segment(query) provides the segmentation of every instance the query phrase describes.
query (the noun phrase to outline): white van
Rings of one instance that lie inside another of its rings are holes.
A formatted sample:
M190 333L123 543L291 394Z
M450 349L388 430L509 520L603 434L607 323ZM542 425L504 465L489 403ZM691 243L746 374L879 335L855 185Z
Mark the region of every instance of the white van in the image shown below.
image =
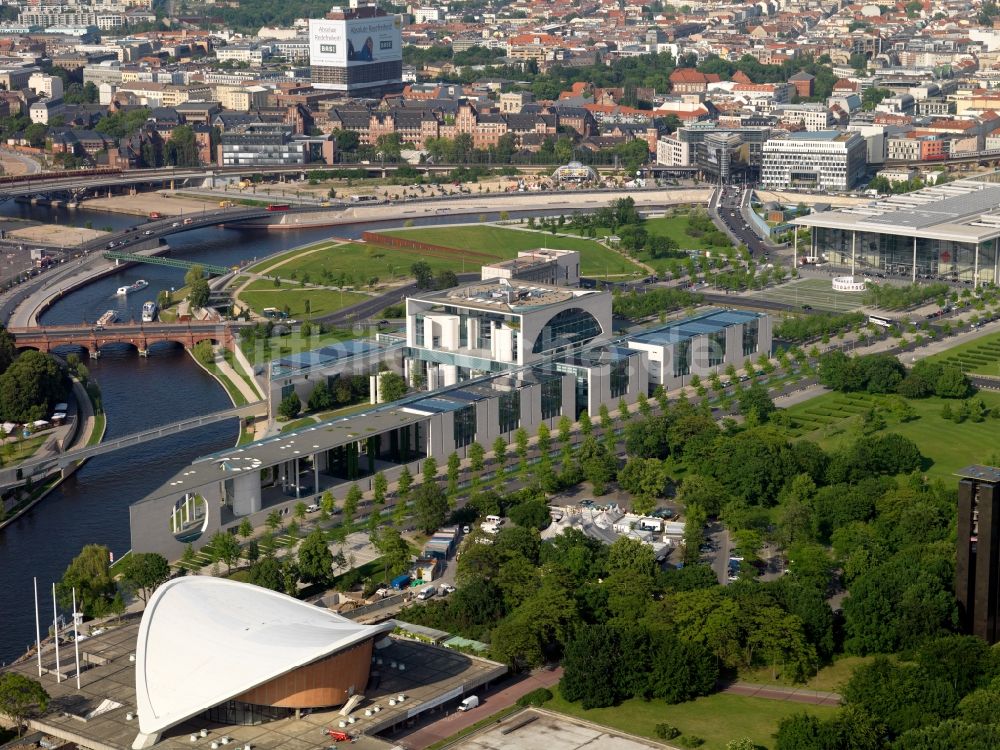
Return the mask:
M458 709L460 711L467 711L474 708L478 706L480 702L478 696L473 695L466 698L459 704Z
M418 600L425 601L434 596L437 592L435 586L428 586L419 593L417 597Z
M485 519L486 523L493 526L499 527L503 525L503 520L501 517L494 515L488 515Z

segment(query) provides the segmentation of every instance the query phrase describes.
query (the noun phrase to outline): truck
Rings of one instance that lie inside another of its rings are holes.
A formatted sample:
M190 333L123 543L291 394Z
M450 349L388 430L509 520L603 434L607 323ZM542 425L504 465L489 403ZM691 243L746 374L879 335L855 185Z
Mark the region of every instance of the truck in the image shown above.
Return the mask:
M391 580L391 587L396 590L404 590L409 584L411 579L409 574L402 574Z

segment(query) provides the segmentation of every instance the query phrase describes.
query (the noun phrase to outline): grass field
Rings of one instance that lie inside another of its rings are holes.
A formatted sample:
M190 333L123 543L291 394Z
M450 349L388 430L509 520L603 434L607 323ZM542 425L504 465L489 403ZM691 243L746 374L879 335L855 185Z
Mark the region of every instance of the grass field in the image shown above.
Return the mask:
M719 248L708 244L702 238L689 235L686 231L688 224L686 214L647 219L643 226L650 235L667 237L675 241L680 250L703 250L712 249L719 250Z
M887 425L886 430L898 433L914 441L922 453L930 462L926 472L933 476L950 479L955 470L972 463L988 462L990 456L996 449L997 420L990 417L979 423L969 421L958 423L942 418L941 411L947 401L955 408L959 402L935 398L909 400L916 414L916 419L904 423L890 414L885 414ZM885 404L885 397L857 394L829 393L791 407L787 410L795 425L789 432L794 437L814 440L825 448L834 448L854 437L851 420L876 405ZM976 395L982 399L988 408L1000 410L1000 393L983 391Z
M856 310L863 306L863 292L833 292L830 280L816 279L800 279L788 282L778 287L773 287L754 293L754 295L765 299L797 306L808 305L815 309L837 312L846 312Z
M977 339L932 356L928 359L950 365L954 365L971 374L1000 376L1000 332Z
M771 679L771 667L762 667L751 670L741 670L739 676L741 680L760 684L790 686L819 691L840 692L857 667L871 662L876 657L839 656L833 663L823 667L810 679L805 683L794 683L780 676L777 680Z
M260 280L251 283L239 296L240 300L251 307L255 312L260 313L264 308L271 307L282 309L287 305L289 309L289 315L294 318L309 318L323 315L371 298L366 295L325 289L306 288L296 285L283 284L279 287L274 287L272 282ZM310 311L306 313L305 306L306 299L310 304Z
M581 253L581 275L595 277L628 277L643 273L641 267L614 251L607 248L592 240L574 237L561 237L542 232L526 231L490 225L419 228L386 232L418 241L475 253L465 262L465 271L475 271L483 264L516 257L518 251L542 248L576 250ZM462 255L453 259L443 258L451 264L451 269L460 272L456 266L462 262ZM432 258L426 258L427 262L432 263Z
M825 718L830 716L837 710L833 707L824 707L724 694L717 694L676 705L668 705L661 701L628 700L618 706L601 709L583 710L579 704L567 703L554 689L555 697L545 704L545 708L633 734L655 739L654 728L658 723L668 723L676 727L684 734L698 736L705 740L702 750L723 750L730 740L749 736L758 747L774 748L774 734L781 719L792 714L804 712Z

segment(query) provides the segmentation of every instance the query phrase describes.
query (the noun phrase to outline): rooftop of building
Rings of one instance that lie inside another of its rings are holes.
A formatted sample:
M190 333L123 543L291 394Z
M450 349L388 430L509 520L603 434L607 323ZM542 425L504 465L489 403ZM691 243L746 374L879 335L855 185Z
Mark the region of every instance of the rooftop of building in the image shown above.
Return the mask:
M729 309L715 309L696 316L669 323L628 338L629 342L657 345L669 345L688 340L694 337L719 332L730 326L744 323L766 317L764 314L741 310Z
M974 243L1000 238L1000 184L991 180L1000 180L1000 171L976 177L930 187L902 195L885 197L865 204L799 217L793 223L805 226L900 235L947 241Z
M500 312L512 314L519 314L552 305L564 303L576 298L607 293L553 286L537 283L530 283L500 279L488 279L464 284L444 290L424 294L414 298L421 301L458 306L466 308Z
M485 267L517 270L523 270L537 265L550 263L556 261L559 257L576 252L571 250L549 249L540 248L527 251L519 252L518 257L513 259L509 259L490 264Z
M994 483L1000 483L1000 468L989 466L976 464L962 468L955 472L956 476Z

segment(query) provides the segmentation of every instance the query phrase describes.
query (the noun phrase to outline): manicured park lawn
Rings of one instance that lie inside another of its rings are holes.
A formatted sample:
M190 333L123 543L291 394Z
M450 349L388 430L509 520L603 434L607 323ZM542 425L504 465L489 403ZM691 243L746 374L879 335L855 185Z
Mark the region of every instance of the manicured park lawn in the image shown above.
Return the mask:
M543 232L513 229L490 225L473 225L449 227L430 227L386 232L430 244L462 250L474 251L477 255L467 260L466 271L476 270L484 263L516 257L518 251L542 248L578 250L581 254L581 275L596 277L630 277L636 273L643 273L641 268L615 251L609 249L592 240L582 238L556 236ZM479 256L490 256L492 261ZM461 262L459 257L453 262Z
M327 289L303 288L297 285L275 288L270 281L258 281L252 283L246 290L240 293L240 299L258 313L265 308L270 307L282 309L287 305L289 309L289 315L293 318L318 317L368 299L367 295L357 293L336 291ZM308 315L305 310L305 302L308 298L311 305Z
M956 409L960 402L935 398L909 400L917 416L910 422L901 422L890 414L885 414L888 430L912 439L929 462L926 473L949 481L955 471L970 464L988 462L991 455L998 451L996 437L1000 428L1000 421L991 417L980 423L969 421L958 423L941 418L941 411L946 402ZM877 404L885 402L885 398L863 394L828 393L789 408L788 413L798 426L790 431L794 437L802 437L816 441L824 448L834 448L854 438L851 420ZM1000 393L982 391L977 394L989 409L1000 409Z
M272 268L281 264L290 259L320 248L332 247L336 242L319 242L307 246L293 249L280 254L271 256L256 263L252 268L256 272L265 273L269 273ZM282 274L285 268L281 267L274 269L273 273Z
M651 235L668 237L676 242L679 249L684 250L697 250L714 249L704 242L703 238L690 236L686 231L688 224L686 214L647 219L643 226L647 231Z
M265 356L265 349L263 341L241 341L241 348L250 361L255 364L262 364L270 359L310 350L332 343L353 338L355 334L351 330L337 329L322 334L318 333L318 327L314 327L314 331L309 337L303 337L299 330L284 336L273 336L268 342L269 355Z
M582 709L579 704L567 703L554 689L555 697L543 707L625 732L654 739L656 723L669 723L685 734L704 738L703 750L723 750L729 741L743 737L750 737L758 747L774 748L774 734L781 719L792 714L803 712L826 718L836 711L835 707L816 706L725 694L716 694L677 705L668 705L662 701L653 700L631 699L615 707L587 710Z
M942 363L960 367L963 371L974 374L1000 377L1000 333L982 337L947 350L928 358Z
M294 270L300 280L306 273L314 281L320 281L323 271L328 270L335 282L341 272L347 274L354 286L364 286L372 277L378 277L381 283L410 276L409 270L414 263L421 261L427 262L435 273L440 270L452 270L458 273L465 271L478 271L483 262L469 259L464 262L460 254L434 256L413 250L388 248L362 243L347 243L328 247L311 254L303 254L300 259L287 262L273 270L273 274L287 279Z

